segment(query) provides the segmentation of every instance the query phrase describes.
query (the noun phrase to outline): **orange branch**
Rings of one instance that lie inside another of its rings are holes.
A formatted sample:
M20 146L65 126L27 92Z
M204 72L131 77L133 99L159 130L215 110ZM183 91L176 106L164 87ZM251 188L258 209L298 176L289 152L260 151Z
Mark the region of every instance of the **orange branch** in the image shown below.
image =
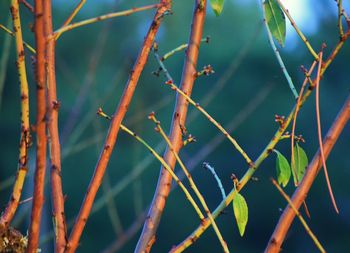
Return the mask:
M140 76L143 69L148 58L149 53L154 41L157 32L160 26L161 19L170 8L171 0L161 0L160 8L158 8L143 44L142 48L136 61L118 106L113 117L112 118L109 131L107 136L101 153L95 169L94 174L91 180L80 210L69 238L68 244L65 253L73 253L77 248L84 228L92 207L97 192L100 186L113 149L115 144L120 127L120 125L126 113L132 98Z
M40 228L42 209L44 201L44 188L45 180L46 158L47 149L46 126L45 115L46 117L46 93L45 86L46 80L45 57L45 38L43 9L43 0L36 0L34 4L35 12L35 20L34 29L36 45L36 73L35 71L37 86L37 106L36 129L37 138L36 145L36 167L34 181L34 189L32 211L29 229L29 235L27 251L29 253L36 253L38 249L40 232Z
M166 202L167 196L169 195L172 178L170 174L163 168L161 168L161 172L158 180L158 184L154 196L143 230L136 247L135 252L148 252L154 242L156 233ZM186 57L182 75L181 86L181 90L189 96L191 95L193 85L196 78L195 74L197 73L196 67L203 30L206 12L205 8L206 4L206 1L198 1L196 0L194 9L191 33L186 53ZM169 139L173 147L174 152L178 153L181 148L183 143L182 138L182 128L185 124L189 102L182 96L178 96L176 102ZM164 158L167 164L172 168L174 168L176 162L176 158L169 146L164 155Z
M59 135L58 126L58 113L60 105L59 101L57 100L55 68L55 41L49 39L53 32L52 23L51 0L43 1L44 5L43 13L44 17L44 26L46 41L46 59L47 83L47 92L48 96L47 107L47 123L49 135L48 141L50 153L50 158L51 168L50 172L51 184L52 213L55 231L55 253L62 253L66 245L66 229L64 207L64 198L62 190L61 167L61 156Z

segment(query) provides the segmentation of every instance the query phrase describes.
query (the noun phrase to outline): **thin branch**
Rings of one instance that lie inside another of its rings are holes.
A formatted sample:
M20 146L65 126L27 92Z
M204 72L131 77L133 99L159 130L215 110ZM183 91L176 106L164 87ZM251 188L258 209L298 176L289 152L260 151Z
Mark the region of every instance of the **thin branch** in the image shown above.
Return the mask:
M13 22L15 39L16 41L17 65L18 72L20 83L20 92L21 114L20 126L21 132L20 136L19 151L18 168L15 181L10 199L5 209L0 218L0 223L6 227L10 224L17 209L20 200L25 179L28 169L28 148L31 142L29 114L29 94L28 85L25 62L25 56L23 44L21 25L19 10L19 4L17 0L11 0L11 6L10 8Z
M96 194L100 186L102 179L110 158L114 145L115 145L121 122L124 118L132 98L140 76L146 62L148 58L149 52L153 44L155 36L157 32L165 12L169 10L171 2L170 0L161 0L161 4L156 13L153 20L133 69L131 73L132 73L127 83L119 104L113 117L111 122L109 131L104 144L104 148L103 148L96 166L94 174L91 180L84 200L82 204L74 226L70 236L68 244L65 253L74 253L78 246L80 238L91 210Z
M179 46L164 54L160 59L162 62L166 60L172 56L176 53L181 51L187 49L188 45L186 42L185 44L183 44ZM200 41L202 42L209 43L210 37L209 38L208 36L204 38Z
M277 183L275 179L271 178L271 180L273 184L277 189L279 192L288 203L295 213L304 227L306 231L309 235L315 244L316 246L320 251L320 252L324 253L326 252L325 250L315 235L311 230L307 224L307 223L293 203L289 197L283 190L279 184Z
M277 59L280 66L284 75L293 94L296 100L298 98L298 94L295 87L293 82L281 57L279 51L276 46L273 39L272 35L267 23L266 14L264 6L262 6L263 16L263 21L265 25L268 36L269 42ZM262 2L261 2L262 4L264 3Z
M295 180L296 178L295 185L296 186L297 186L299 182L298 183L298 178L295 165L294 146L295 140L295 136L296 122L299 111L301 107L301 99L304 92L304 90L311 74L312 74L313 70L316 65L317 62L315 60L311 66L309 71L305 73L306 78L305 78L299 93L298 98L296 104L296 108L294 113L292 126L291 137L291 164L292 172L294 175Z
M305 36L298 27L293 19L290 14L288 10L289 9L286 9L280 0L276 0L283 11L286 15L290 21L291 25L293 26L295 30L306 46L316 61L320 60L319 59L318 55L314 50L309 42Z
M342 0L338 0L337 2L338 8L338 25L340 38L341 38L345 35L344 34L342 19L343 13L344 11L342 5Z
M51 170L50 168L51 189L52 209L52 213L55 231L55 252L62 253L66 245L66 228L64 206L64 198L62 186L61 155L61 149L58 126L58 114L60 106L60 103L57 99L55 65L55 41L49 39L53 31L52 28L52 16L51 1L44 1L43 11L46 42L46 65L47 77L46 81L48 98L47 103L47 124L49 135L48 141L50 154L50 162Z
M61 28L65 27L71 23L71 22L78 13L83 6L86 2L86 0L80 0L80 1L66 20L61 27ZM59 32L55 35L55 40L57 40L63 32L63 31Z
M19 0L19 3L21 3L32 13L34 13L34 9L32 5L25 0Z
M219 240L224 251L225 252L229 252L229 250L227 244L223 238L219 229L209 209L203 196L198 189L191 175L179 156L177 152L175 152L174 148L166 134L162 128L159 121L156 118L154 113L150 113L149 117L156 125L156 131L160 133L160 134L166 142L170 151L172 152L181 168L186 176L189 182L190 186L193 190L200 201L210 221L212 222L214 230Z
M203 167L211 172L211 173L214 177L217 183L221 193L223 199L227 198L226 197L226 194L223 186L220 179L215 171L215 170L212 166L211 167L209 163L205 162L203 163Z
M241 147L233 137L222 127L220 123L219 123L202 107L187 95L184 91L180 89L179 89L171 80L166 82L166 84L172 86L170 87L185 98L187 102L188 102L198 109L212 124L218 128L233 145L240 154L242 155L249 167L253 168L255 167L254 163L249 157L247 154Z
M303 178L299 186L294 193L291 200L296 209L300 209L299 208L305 199L316 177L322 166L321 156L320 149L315 155L312 161L309 165ZM288 205L284 210L283 214L281 215L278 223L273 233L265 250L266 253L275 253L280 252L280 248L292 222L295 216L295 213L292 208ZM338 114L327 134L323 142L324 152L325 158L327 158L334 145L346 124L350 118L350 95L346 100L343 107Z
M146 252L150 250L155 239L155 235L165 206L167 197L170 193L172 176L161 167L160 175L158 181L157 187L155 191L152 203L148 213L148 217L145 223L140 237L136 247L135 252ZM200 45L200 40L202 39L203 29L206 13L206 4L206 0L202 1L202 4L196 0L195 2L192 22L192 26L189 41L189 46L186 54L181 81L181 88L190 96L195 79L196 68ZM170 133L170 140L175 152L178 153L183 144L182 139L182 128L185 124L188 108L188 104L183 97L179 96L176 101ZM167 164L173 169L176 163L176 159L172 152L168 148L165 152L164 157Z
M327 185L331 200L334 208L337 213L339 213L339 211L336 203L331 184L329 179L328 172L326 165L326 160L324 155L324 151L322 141L322 133L321 126L320 111L319 100L320 78L320 74L322 62L323 52L321 51L319 55L319 60L320 58L317 74L315 85L316 87L316 110L317 126L319 145L320 153L321 155L324 172Z
M0 28L2 29L9 34L14 37L15 37L15 33L13 32L5 26L4 25L0 24ZM28 42L22 41L25 46L34 54L36 53L35 49L30 45L27 43Z
M36 253L38 249L40 232L41 217L44 200L44 192L47 148L46 125L45 119L46 115L46 78L45 55L46 43L45 38L43 9L43 0L35 0L35 22L34 27L36 46L37 51L36 58L36 72L35 70L37 86L37 106L36 129L37 138L36 145L36 167L34 181L34 187L32 211L29 229L29 235L27 253Z
M75 23L70 24L62 27L54 32L53 35L54 39L56 39L63 33L82 26L94 23L108 19L116 17L124 16L128 16L135 13L155 8L159 8L161 5L157 4L151 4L153 5L148 5L143 7L133 8L128 10L117 12L107 14L85 20Z

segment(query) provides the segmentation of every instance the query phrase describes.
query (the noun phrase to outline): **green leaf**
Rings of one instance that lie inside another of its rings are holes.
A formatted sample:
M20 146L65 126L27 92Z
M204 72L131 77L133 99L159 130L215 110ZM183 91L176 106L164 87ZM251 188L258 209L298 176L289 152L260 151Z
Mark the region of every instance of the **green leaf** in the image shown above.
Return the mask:
M211 7L213 10L216 16L219 16L221 13L223 9L224 1L225 0L210 0L210 3Z
M277 154L276 163L276 170L278 182L280 185L281 183L284 188L287 185L290 179L291 173L291 169L288 161L279 151L275 150L276 154Z
M237 194L234 198L233 203L233 207L234 213L239 231L240 235L243 236L245 231L246 226L248 221L248 207L246 202L243 196L239 193L237 193Z
M301 181L305 173L305 170L308 165L308 158L305 152L297 143L294 148L294 171L296 172L298 181L294 174L293 172L293 174L294 182L296 183Z
M283 12L277 3L276 0L265 0L263 4L263 6L265 13L266 17L265 17L270 31L273 36L278 42L281 46L284 46L285 42L286 32L286 24L285 17Z

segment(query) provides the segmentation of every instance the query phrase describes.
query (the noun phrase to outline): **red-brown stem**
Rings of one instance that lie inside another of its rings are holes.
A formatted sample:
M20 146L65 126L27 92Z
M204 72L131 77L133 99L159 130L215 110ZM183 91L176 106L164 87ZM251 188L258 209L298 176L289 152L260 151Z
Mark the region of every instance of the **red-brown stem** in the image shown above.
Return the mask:
M17 209L22 193L24 183L28 169L28 149L30 142L30 132L29 109L29 94L27 77L26 73L25 56L23 44L21 24L19 9L19 4L17 0L11 0L11 6L10 8L13 22L14 34L16 41L17 62L16 62L20 84L20 92L21 114L20 123L21 121L21 129L19 149L18 169L11 196L9 201L5 209L0 218L0 224L6 227L9 225L13 218Z
M304 176L300 184L294 193L292 199L291 199L295 207L299 209L306 197L316 177L322 166L322 163L320 151L318 151L314 157L312 161L308 167ZM284 210L274 231L265 250L265 253L274 253L280 252L280 248L288 231L291 224L295 217L295 213L292 208L288 205ZM340 111L337 117L334 121L325 138L323 142L324 152L325 158L327 158L335 143L350 117L350 97L349 95L343 107Z
M328 189L332 203L336 212L339 213L339 212L335 199L330 181L328 174L328 170L326 164L326 160L324 155L324 151L322 142L322 138L321 121L320 116L319 95L320 77L320 73L322 64L322 60L323 52L321 51L319 55L319 59L320 59L317 73L316 82L315 87L316 85L316 96L315 94L316 100L316 112L318 136L320 153L321 155L323 168Z
M306 77L303 83L299 93L298 99L297 99L295 112L293 118L292 128L291 135L291 162L292 172L296 180L294 183L295 183L295 186L297 186L299 182L298 183L298 178L297 173L295 167L294 145L295 139L294 141L295 136L296 122L297 118L301 105L301 100L303 96L304 90L308 81L308 77L312 74L313 70L316 65L316 63L318 62L314 61L310 68L310 69L306 74L305 72Z
M155 240L155 236L166 202L167 197L170 191L172 179L171 175L163 168L161 168L161 172L159 177L157 186L151 206L149 210L147 218L144 225L143 230L136 247L135 252L142 253L148 252ZM195 2L191 32L182 75L181 82L181 89L189 96L191 95L192 89L195 79L196 67L202 35L206 12L205 7L207 2L195 0ZM175 152L178 153L181 148L183 143L182 138L182 131L181 127L185 125L188 107L188 103L183 96L178 95L176 101L175 109L173 115L173 119L169 138ZM167 164L172 168L174 168L176 161L176 159L172 151L168 147L164 154L164 158Z
M145 64L147 61L150 50L154 42L155 36L160 26L161 20L167 10L169 10L171 6L171 0L161 0L161 4L156 13L153 20L138 56L118 106L111 121L110 128L94 172L78 215L71 233L69 239L67 247L65 251L67 253L74 253L78 246L79 241L89 215L97 192L100 186L114 146L116 142L117 137L120 127L120 125L126 113L132 98L140 76Z
M23 4L26 8L28 8L29 11L33 13L35 12L35 11L32 5L25 0L19 0L19 2Z
M36 253L38 248L39 242L40 228L42 209L44 201L44 191L47 147L46 128L46 91L45 87L46 81L45 54L45 38L43 8L43 0L35 0L34 6L35 10L35 22L34 27L36 47L36 64L35 73L37 85L37 105L36 128L36 133L37 137L36 144L36 167L34 181L34 187L32 211L29 229L29 235L27 251L29 253Z
M47 104L47 123L49 135L48 140L50 154L51 172L50 170L51 188L52 211L55 233L55 253L61 253L64 251L66 244L66 229L64 207L64 199L62 187L61 168L61 159L60 144L58 126L58 113L60 105L59 101L57 100L55 68L55 41L50 39L49 39L53 32L52 23L51 0L46 0L44 3L44 25L46 41L46 62L48 99Z

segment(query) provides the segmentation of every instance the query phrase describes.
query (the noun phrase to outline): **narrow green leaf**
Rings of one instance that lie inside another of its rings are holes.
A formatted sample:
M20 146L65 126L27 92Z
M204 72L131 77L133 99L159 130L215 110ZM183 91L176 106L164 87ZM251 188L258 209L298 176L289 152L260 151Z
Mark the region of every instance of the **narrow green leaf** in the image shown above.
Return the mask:
M224 1L225 0L210 0L210 3L211 7L213 10L216 16L219 16L221 13L223 9Z
M239 193L236 193L238 194L234 197L233 204L233 208L235 217L239 231L240 235L243 236L245 231L246 226L248 221L248 207L246 202L243 196Z
M294 170L297 174L297 179L298 179L297 181L293 172L293 177L295 182L300 182L302 179L305 173L305 170L308 165L308 158L305 152L297 143L294 148L294 166L295 164Z
M284 46L285 42L286 32L286 25L285 16L283 12L277 3L276 0L265 0L263 4L263 9L264 7L266 17L266 21L268 25L270 31L273 36L278 42L281 46Z
M284 188L287 185L290 179L291 173L291 169L288 161L279 151L275 150L276 154L277 154L276 163L276 170L278 182L280 185L281 183Z

